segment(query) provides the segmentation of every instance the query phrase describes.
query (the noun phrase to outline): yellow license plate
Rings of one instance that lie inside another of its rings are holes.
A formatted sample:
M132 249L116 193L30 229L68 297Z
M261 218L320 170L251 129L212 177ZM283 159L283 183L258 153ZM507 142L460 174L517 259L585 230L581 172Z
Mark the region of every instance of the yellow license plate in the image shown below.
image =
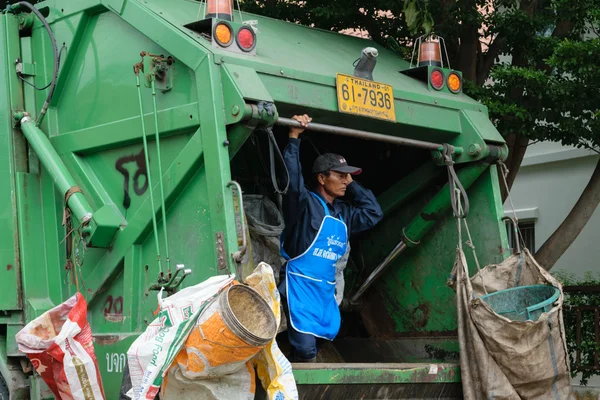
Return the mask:
M396 118L394 106L393 88L389 85L342 74L337 74L336 79L338 106L340 112L371 117L395 122Z

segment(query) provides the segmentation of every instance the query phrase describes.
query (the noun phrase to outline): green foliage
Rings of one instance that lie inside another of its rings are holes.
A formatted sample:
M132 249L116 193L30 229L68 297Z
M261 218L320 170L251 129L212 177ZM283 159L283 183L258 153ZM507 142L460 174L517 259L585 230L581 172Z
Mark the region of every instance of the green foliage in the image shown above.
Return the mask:
M526 131L531 139L560 141L564 144L595 148L600 148L600 127L598 117L598 108L600 104L600 85L597 76L600 71L596 63L600 54L600 40L574 41L564 39L553 46L552 54L544 61L551 73L533 66L521 67L506 65L498 65L492 69L491 76L494 81L493 87L482 88L481 92L476 95L490 107L490 113L499 130L505 134ZM516 88L520 92L518 97L512 96ZM506 102L509 98L517 99L513 102Z
M405 0L403 11L406 24L412 35L416 35L421 32L427 35L427 34L431 33L434 25L433 17L429 11L428 6L429 1L427 0L422 1L416 0Z
M578 368L575 357L577 348L576 333L577 314L576 307L581 306L593 306L600 307L600 293L565 293L564 312L564 323L567 342L567 347L570 359L571 372L572 378L581 373L580 385L587 385L590 377L600 375L600 370L593 370ZM594 353L600 350L600 346L595 339L594 310L581 311L581 345L580 349L582 366L590 366L594 365ZM600 273L587 272L584 279L577 279L571 274L564 272L555 272L555 277L560 280L563 285L600 285Z

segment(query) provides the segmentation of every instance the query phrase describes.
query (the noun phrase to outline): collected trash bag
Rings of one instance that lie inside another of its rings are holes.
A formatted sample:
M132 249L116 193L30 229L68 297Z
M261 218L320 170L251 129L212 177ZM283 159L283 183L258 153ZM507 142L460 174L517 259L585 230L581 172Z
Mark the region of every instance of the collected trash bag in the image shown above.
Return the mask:
M291 373L291 366L279 350L274 339L280 317L279 301L272 269L262 262L246 280L247 286L235 282L229 287L222 291L218 298L203 312L188 339L169 370L161 391L161 398L165 400L219 399L236 400L254 400L256 389L254 366L258 367L258 374L271 399L284 400L289 399L294 400L298 398L294 379Z
M276 282L278 283L279 275L279 271L285 260L281 257L280 250L280 237L284 227L284 222L283 217L275 204L268 198L262 195L243 195L244 209L250 234L252 249L252 255L255 267L262 262L264 262L271 266L274 272Z
M569 366L563 320L563 296L561 284L546 271L538 265L526 248L522 253L513 255L499 265L489 265L469 279L467 265L463 252L458 250L451 282L457 290L458 325L462 387L465 399L568 399L571 395L571 386ZM547 285L547 290L539 290L539 285ZM518 287L522 293L509 289ZM531 294L524 293L531 289Z
M253 358L253 362L256 368L259 379L268 396L268 400L298 400L298 394L297 388L291 365L279 348L274 338L266 347ZM281 318L281 302L279 293L277 289L272 268L267 263L260 263L252 274L244 282L257 291L267 302L270 306L278 322L285 321L285 318Z
M217 399L253 399L255 391L254 371L250 360L273 339L277 331L277 322L269 305L257 292L250 287L234 282L231 286L224 289L203 311L199 317L182 350L177 355L161 392L161 397L166 400L173 399L196 399L199 392L208 391ZM222 383L224 375L228 381L234 380L239 383L233 387L229 381L226 386Z
M125 364L123 371L122 381L119 394L118 400L129 400L133 397L131 377L130 376L128 363Z
M58 400L105 400L100 374L92 340L92 333L87 318L87 304L83 296L79 292L63 303L46 312L26 325L15 337L20 351L26 354L32 364Z
M128 365L132 386L133 399L154 399L160 388L169 367L185 342L204 308L208 306L221 290L230 286L233 281L233 276L220 275L212 277L197 285L186 288L162 300L162 291L158 293L159 312L158 316L147 328L145 332L136 339L127 352L128 358ZM165 397L161 393L161 399Z

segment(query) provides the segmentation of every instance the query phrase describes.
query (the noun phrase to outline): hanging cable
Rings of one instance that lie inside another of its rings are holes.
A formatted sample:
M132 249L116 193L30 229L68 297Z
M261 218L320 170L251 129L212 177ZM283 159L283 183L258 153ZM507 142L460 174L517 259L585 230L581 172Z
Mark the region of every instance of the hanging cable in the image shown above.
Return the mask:
M42 23L50 38L53 52L54 64L54 68L51 83L46 87L49 87L49 91L44 104L36 120L36 126L40 125L43 118L46 113L55 90L58 74L60 60L55 38L53 33L48 23L42 14L30 3L24 1L20 1L9 8L14 10L15 6L22 6L30 10Z
M170 273L170 265L169 250L167 226L166 212L162 169L159 131L157 106L155 84L155 77L151 76L151 85L153 104L155 131L155 136L157 155L157 161L159 173L159 182L161 198L161 212L162 216L165 247L165 253L167 269Z
M272 128L265 128L264 130L267 134L269 142L270 173L272 182L274 189L277 194L285 195L289 187L289 180L290 182L289 172L286 165L282 154L279 148L273 133ZM286 174L286 184L284 190L280 189L276 174L275 161L275 154L276 152L282 164Z
M46 89L50 86L52 82L49 82L46 86L39 88L26 80L21 72L17 71L17 77L24 83L30 86L39 91L45 90ZM59 53L58 57L59 61L59 66L60 64L63 50L66 49L66 45L64 43Z
M157 256L157 261L162 278L163 272L162 263L161 259L156 218L156 212L153 193L154 186L152 184L150 168L148 152L148 147L146 133L142 100L141 89L139 74L139 68L136 63L134 70L136 77L141 122L142 128L142 135L145 160L147 171L147 176L150 195L152 221L153 225L153 232L155 241Z

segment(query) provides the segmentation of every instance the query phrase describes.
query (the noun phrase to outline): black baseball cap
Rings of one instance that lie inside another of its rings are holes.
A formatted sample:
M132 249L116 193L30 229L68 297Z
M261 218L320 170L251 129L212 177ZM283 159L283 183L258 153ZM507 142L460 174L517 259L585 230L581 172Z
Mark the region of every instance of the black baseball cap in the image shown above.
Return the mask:
M312 172L315 173L319 173L332 170L333 171L352 174L353 175L357 175L361 173L362 169L357 167L349 166L345 158L340 155L331 153L326 153L319 156L314 162Z

